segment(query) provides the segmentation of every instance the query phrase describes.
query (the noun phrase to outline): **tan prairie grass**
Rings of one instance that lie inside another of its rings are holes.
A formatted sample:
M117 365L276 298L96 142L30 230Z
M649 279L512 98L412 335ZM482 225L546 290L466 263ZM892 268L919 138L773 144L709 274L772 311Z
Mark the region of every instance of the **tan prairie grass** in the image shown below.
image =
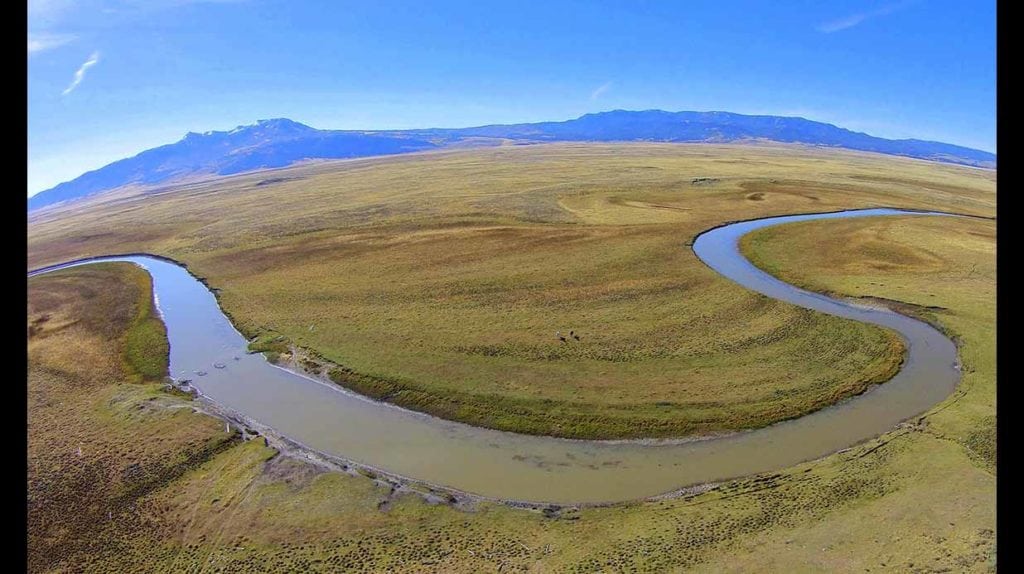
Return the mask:
M28 486L27 521L30 572L85 570L89 554L117 548L144 526L135 508L138 498L161 487L231 444L233 437L214 419L193 413L185 400L160 392L167 367L167 344L163 323L153 315L150 278L143 270L124 264L102 264L56 272L29 280L28 319Z
M30 341L30 503L55 492L75 493L46 501L48 538L30 538L30 556L42 556L29 571L351 572L740 572L763 571L986 572L995 571L994 362L994 227L992 222L917 218L811 222L766 230L744 246L747 254L786 280L842 296L901 300L958 338L965 376L958 392L914 423L846 451L783 471L731 481L703 493L678 498L589 509L555 508L540 513L484 503L471 512L426 503L414 494L394 493L366 478L323 471L278 455L259 440L235 443L162 474L158 487L121 492L127 460L145 467L226 439L222 423L172 407L185 402L146 385L130 384L131 373L123 370L123 334L146 292L144 274L126 265L75 269L30 280ZM83 459L111 465L71 485L66 476L81 476L75 450L81 436L104 441ZM73 362L56 353L60 348L90 349ZM101 521L113 500L113 520Z
M958 391L944 406L956 402L957 408L943 408L930 419L933 432L961 443L994 471L996 430L995 301L996 275L995 222L975 219L897 217L829 222L827 227L813 222L792 224L757 231L744 238L741 248L756 264L789 282L817 291L834 293L888 305L931 322L961 342L960 356L964 375Z
M29 218L29 263L35 266L87 255L146 251L178 259L217 290L223 307L245 334L306 347L337 366L333 379L364 394L447 418L505 430L581 438L668 437L752 428L808 413L887 379L897 370L903 347L893 333L777 303L726 281L698 261L688 245L696 234L721 222L777 214L879 206L923 208L989 215L994 211L995 172L882 156L791 146L724 146L644 144L553 144L477 149L389 158L318 163L147 192L131 190L92 201L82 208L48 210Z

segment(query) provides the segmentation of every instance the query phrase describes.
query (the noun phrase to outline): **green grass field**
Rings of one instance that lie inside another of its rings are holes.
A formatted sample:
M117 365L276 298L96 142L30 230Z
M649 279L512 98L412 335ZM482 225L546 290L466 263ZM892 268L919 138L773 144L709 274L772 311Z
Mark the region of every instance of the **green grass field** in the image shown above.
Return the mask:
M192 412L187 401L140 377L128 349L132 330L145 323L150 301L146 274L124 263L77 268L29 280L29 493L30 571L286 572L290 571L501 572L749 572L754 571L989 572L995 569L994 395L995 391L994 223L985 221L914 218L876 219L800 223L765 231L746 242L745 251L760 264L789 281L841 295L892 299L919 306L919 312L959 338L965 374L958 391L915 424L907 425L850 450L773 474L732 481L702 494L661 501L543 513L485 504L469 512L426 503L415 495L395 495L366 478L328 472L277 455L258 440L241 442L216 420Z
M30 217L28 258L31 267L89 255L145 251L176 258L217 289L222 306L244 333L276 344L275 357L295 345L309 350L338 383L375 397L451 419L518 432L596 438L681 436L756 427L812 411L890 377L903 352L898 338L877 328L812 313L750 293L718 276L695 258L688 244L698 232L721 222L777 214L876 206L928 208L990 216L994 213L995 172L875 155L788 146L550 144L431 153L389 158L320 163L190 185L158 193L127 191L87 202L87 208L49 211ZM554 335L572 330L581 337L562 343Z

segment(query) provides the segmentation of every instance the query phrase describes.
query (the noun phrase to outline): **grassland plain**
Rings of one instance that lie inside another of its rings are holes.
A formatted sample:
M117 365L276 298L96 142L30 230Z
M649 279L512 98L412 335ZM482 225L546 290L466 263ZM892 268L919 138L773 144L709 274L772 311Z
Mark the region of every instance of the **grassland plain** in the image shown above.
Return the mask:
M740 247L755 264L784 280L811 290L850 297L869 304L882 304L933 323L960 342L964 376L956 394L957 409L945 409L929 418L931 432L961 442L972 455L994 470L996 426L995 353L995 222L971 219L927 218L920 220L897 217L867 222L837 221L827 228L801 223L763 229L745 236ZM962 345L965 340L979 341L983 344ZM952 300L956 307L952 309L946 304Z
M303 347L336 382L371 396L451 419L518 432L585 438L682 436L755 427L812 411L888 378L898 367L903 347L892 333L775 302L729 283L699 262L687 245L697 233L720 222L776 214L874 206L929 208L991 216L994 212L995 172L875 155L797 147L628 144L551 144L430 153L391 158L319 163L148 192L128 190L69 209L48 209L30 216L28 258L32 267L90 255L144 251L178 259L217 291L223 308L246 335L259 338L256 347L277 354Z
M129 265L101 264L29 280L28 319L28 518L29 566L32 571L73 571L88 563L81 560L102 548L116 549L139 527L135 505L138 498L157 489L231 445L232 437L216 419L192 413L183 399L160 392L167 369L167 341L162 321L152 314L150 275Z
M30 511L30 521L49 516L49 536L31 539L52 552L29 551L39 560L31 570L221 572L250 571L540 572L793 571L985 572L994 570L995 533L994 418L994 227L991 222L918 218L813 222L764 231L745 246L748 254L783 278L842 295L903 300L933 309L921 311L960 339L965 378L957 393L922 418L845 452L779 472L728 482L703 494L602 508L561 508L539 513L484 503L471 512L426 503L414 495L397 495L365 478L324 471L278 455L258 440L243 442L224 432L221 424L190 412L186 399L162 393L158 385L135 383L123 342L129 329L148 295L144 274L123 264L78 268L30 279L30 456L37 457L29 486L33 502L47 505L48 513ZM145 465L199 451L195 465L170 466L155 487L121 490L126 460ZM106 469L73 483L68 480L84 462ZM104 443L75 454L79 433ZM41 497L78 488L85 496ZM94 504L96 520L75 519ZM882 250L861 249L866 243L890 246Z

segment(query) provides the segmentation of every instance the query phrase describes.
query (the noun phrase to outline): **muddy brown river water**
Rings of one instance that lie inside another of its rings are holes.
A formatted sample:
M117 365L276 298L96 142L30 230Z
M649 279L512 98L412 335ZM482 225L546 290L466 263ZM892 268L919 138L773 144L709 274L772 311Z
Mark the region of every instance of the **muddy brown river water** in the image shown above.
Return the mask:
M955 344L932 326L888 310L863 307L797 288L760 271L739 253L738 240L745 233L768 226L806 220L895 215L943 216L947 214L872 209L842 212L774 217L725 225L700 234L692 246L698 258L725 277L766 296L825 313L893 329L903 337L909 350L901 370L893 379L861 395L803 417L756 430L689 442L623 441L583 441L524 435L474 427L387 405L268 363L261 354L247 354L247 342L221 311L213 294L184 268L166 260L145 256L113 256L80 261L33 271L30 276L68 267L104 261L125 261L141 266L152 275L156 302L169 334L171 376L188 380L212 401L242 414L311 449L400 476L491 498L560 504L617 502L654 496L690 486L780 469L827 455L883 433L939 403L952 392L960 378Z

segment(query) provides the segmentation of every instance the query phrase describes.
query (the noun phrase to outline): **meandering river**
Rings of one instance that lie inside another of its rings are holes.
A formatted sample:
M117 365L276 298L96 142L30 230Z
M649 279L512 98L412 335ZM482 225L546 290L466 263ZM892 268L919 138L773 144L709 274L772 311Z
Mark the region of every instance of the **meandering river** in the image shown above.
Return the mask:
M381 403L270 364L259 354L247 354L247 342L221 311L213 294L184 268L166 260L145 256L113 256L80 261L33 271L30 276L68 267L106 261L125 261L141 266L151 274L158 308L167 328L170 345L170 372L177 380L187 379L210 400L246 416L311 449L413 479L492 498L565 504L613 502L649 497L685 487L779 469L832 453L883 433L939 403L952 392L960 378L955 344L933 327L897 313L854 305L791 286L761 271L740 254L737 240L748 232L769 226L805 220L896 215L938 216L942 214L883 209L773 217L721 226L699 235L692 249L705 264L729 279L761 294L814 310L891 329L903 336L909 350L901 370L893 379L861 395L803 417L752 431L692 442L617 441L582 441L514 434L444 420Z

